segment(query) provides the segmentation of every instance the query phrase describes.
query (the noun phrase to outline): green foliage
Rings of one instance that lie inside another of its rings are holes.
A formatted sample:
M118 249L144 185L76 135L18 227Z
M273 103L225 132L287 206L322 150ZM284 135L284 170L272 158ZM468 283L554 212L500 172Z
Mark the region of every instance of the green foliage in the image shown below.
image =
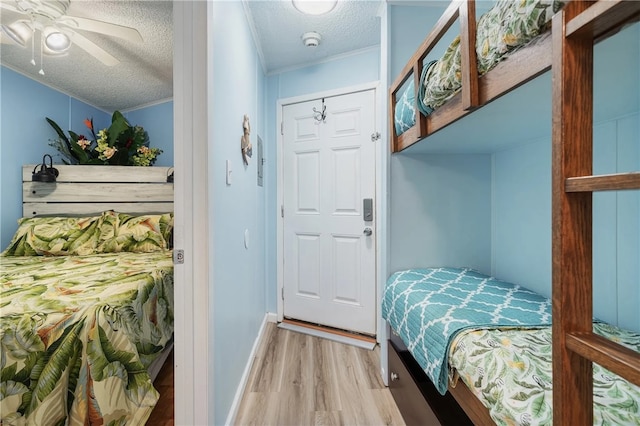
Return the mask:
M112 122L109 128L100 130L96 136L92 119L86 119L84 123L90 131L92 139L86 137L69 130L67 136L56 122L47 117L45 118L58 135L57 139L51 141L50 145L57 149L62 156L64 164L126 165L147 166L152 166L163 151L157 148L149 148L149 140L147 132L141 126L132 126L120 111L115 111L112 116Z

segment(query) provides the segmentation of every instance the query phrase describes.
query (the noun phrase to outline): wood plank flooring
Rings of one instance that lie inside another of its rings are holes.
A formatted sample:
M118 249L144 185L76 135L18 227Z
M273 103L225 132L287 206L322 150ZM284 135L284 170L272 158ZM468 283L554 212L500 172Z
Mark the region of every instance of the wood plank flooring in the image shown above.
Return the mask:
M150 426L174 426L174 352L171 351L154 382L154 386L159 393L160 397L146 424Z
M404 425L401 415L389 391L384 385L379 373L379 348L371 351L295 332L277 328L275 324L269 322L256 356L238 412L235 424L240 425Z

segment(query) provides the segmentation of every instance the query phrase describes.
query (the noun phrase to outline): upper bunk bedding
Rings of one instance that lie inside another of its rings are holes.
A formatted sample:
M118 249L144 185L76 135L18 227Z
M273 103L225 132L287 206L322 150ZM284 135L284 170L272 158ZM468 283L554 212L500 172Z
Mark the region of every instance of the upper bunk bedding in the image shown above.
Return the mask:
M476 42L475 46L478 75L484 75L512 53L548 30L551 17L564 5L565 1L555 0L498 0L492 8L481 16L477 23ZM424 65L416 100L416 92L414 83L412 78L397 99L394 111L395 132L398 137L416 123L416 106L423 115L428 115L459 92L462 84L461 55L461 38L457 35L441 57Z
M31 424L43 425L66 424L144 424L159 398L146 369L171 340L173 333L173 262L166 238L172 227L169 214L133 217L106 211L102 216L86 218L24 218L9 247L0 258L0 276L1 422L8 425Z

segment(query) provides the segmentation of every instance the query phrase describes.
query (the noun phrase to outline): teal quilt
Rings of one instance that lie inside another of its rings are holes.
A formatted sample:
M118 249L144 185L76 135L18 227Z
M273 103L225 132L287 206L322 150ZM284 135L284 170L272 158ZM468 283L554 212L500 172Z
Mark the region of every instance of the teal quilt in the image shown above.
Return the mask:
M499 280L466 268L429 268L425 269L413 269L396 272L388 279L384 292L382 304L382 316L399 335L406 344L410 352L442 395L446 394L448 385L448 355L452 339L464 329L502 326L524 328L547 326L551 324L551 301L521 286Z

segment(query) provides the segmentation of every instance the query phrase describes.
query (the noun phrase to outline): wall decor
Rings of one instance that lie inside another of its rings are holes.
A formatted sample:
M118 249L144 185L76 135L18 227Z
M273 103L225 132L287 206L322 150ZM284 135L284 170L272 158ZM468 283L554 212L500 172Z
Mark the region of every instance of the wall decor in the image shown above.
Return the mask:
M248 115L245 114L243 118L243 135L241 138L241 150L244 163L247 165L249 164L249 160L252 156L252 146L250 140L250 124Z

